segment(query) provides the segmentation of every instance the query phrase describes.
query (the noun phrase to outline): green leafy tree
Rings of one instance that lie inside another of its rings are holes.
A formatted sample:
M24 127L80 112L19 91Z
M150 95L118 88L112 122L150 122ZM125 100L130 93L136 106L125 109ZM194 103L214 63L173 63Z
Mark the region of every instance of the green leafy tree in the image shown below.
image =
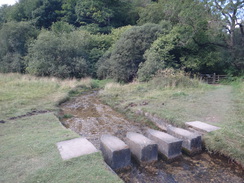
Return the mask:
M163 9L158 13L163 13L161 18L163 18L170 22L174 27L169 33L161 36L155 41L150 49L144 55L146 62L140 64L140 68L138 72L138 76L140 80L148 80L159 70L168 67L172 67L176 69L180 68L192 72L217 72L220 68L220 63L221 59L220 54L220 48L225 46L223 40L224 35L220 28L211 22L219 18L219 17L211 13L203 2L188 0L179 6L177 2L162 0L157 3L151 4L151 8L156 8L154 11L159 11L158 7ZM153 16L151 20L163 23L161 19L154 19ZM157 4L161 4L163 6L154 6ZM165 16L168 12L171 16ZM173 7L173 11L167 11L167 9L171 10ZM148 12L153 12L153 9L152 9ZM164 2L164 4L160 3Z
M7 5L2 5L0 8L0 28L1 30L1 26L5 23L7 23L8 19L8 12L11 7Z
M159 36L162 31L162 27L160 25L152 24L146 24L142 26L136 26L128 30L122 34L120 39L116 42L110 54L109 53L105 54L110 58L106 59L102 58L103 62L104 63L100 63L101 68L98 68L98 77L110 77L123 82L128 82L132 80L136 75L138 68L139 64L144 61L143 55L145 51L149 48L154 40Z
M78 1L79 0L64 0L62 6L62 10L58 12L62 15L62 21L69 22L67 23L77 26L81 25L77 22L77 16L75 10L76 5Z
M81 25L88 27L88 31L89 30L96 33L97 32L109 33L112 27L117 27L126 25L131 24L133 24L133 20L129 17L131 10L133 7L130 1L114 0L78 0L76 4L75 9L76 14L78 23Z
M174 25L178 23L179 23L179 13L193 3L194 3L194 0L180 0L176 1L168 0L160 0L156 1L151 2L153 3L148 3L145 7L140 9L139 16L138 24L141 25L149 22L152 23L156 23L156 24L163 20L167 20L171 22Z
M223 26L223 27L227 32L225 41L226 43L226 49L222 52L228 52L228 54L225 53L225 60L227 60L226 64L230 63L235 69L237 74L243 71L244 67L244 59L240 58L241 55L239 54L242 46L238 40L238 39L242 42L244 42L244 23L243 25L244 19L244 1L242 0L206 0L205 2L214 13L222 15L222 19L218 21L219 24Z
M10 22L3 24L3 25L0 31L0 63L1 67L0 68L0 72L21 72L21 73L25 72L25 68L24 59L22 59L26 56L27 52L29 43L30 44L31 40L35 39L38 33L38 31L28 22Z
M140 64L139 67L138 73L138 77L140 81L147 81L151 79L158 71L168 67L179 68L179 64L175 56L172 52L178 52L177 47L179 40L179 34L177 33L172 33L168 34L164 34L164 35L159 37L152 45L150 49L149 49L145 52L144 57L146 61Z
M87 59L87 50L86 48L89 43L90 38L89 34L85 32L75 31L69 33L63 32L64 33L59 33L48 31L43 30L41 34L38 37L34 44L29 47L29 53L27 57L28 65L27 69L29 73L39 76L54 76L62 78L73 77L79 78L87 76L91 73L90 69L90 65Z
M32 18L34 21L36 26L42 28L40 27L48 28L55 22L57 21L61 18L58 12L62 10L62 0L39 0L40 2L39 6L33 11L32 12Z
M69 33L73 32L75 29L75 27L74 26L67 23L65 22L59 21L54 23L53 23L51 27L52 32L57 33L55 34Z

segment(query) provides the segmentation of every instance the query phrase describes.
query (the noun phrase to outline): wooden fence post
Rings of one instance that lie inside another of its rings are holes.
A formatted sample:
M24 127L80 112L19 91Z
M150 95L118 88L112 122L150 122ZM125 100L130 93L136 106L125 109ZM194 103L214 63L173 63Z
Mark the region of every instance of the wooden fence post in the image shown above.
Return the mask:
M215 84L216 80L216 74L214 72L213 77L213 84Z

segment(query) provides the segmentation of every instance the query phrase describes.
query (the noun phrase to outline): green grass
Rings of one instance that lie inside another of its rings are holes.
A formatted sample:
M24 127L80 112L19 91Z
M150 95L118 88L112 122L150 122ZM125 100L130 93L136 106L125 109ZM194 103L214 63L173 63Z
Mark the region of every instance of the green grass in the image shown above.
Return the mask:
M0 123L0 182L6 183L17 182L57 182L61 183L74 182L112 182L121 182L118 177L109 171L104 164L103 159L100 153L80 157L65 161L62 160L56 145L57 142L79 137L78 135L62 126L53 112L20 118L15 120L8 120L8 118L20 115L35 109L50 109L54 111L59 109L55 106L63 97L68 96L68 92L78 86L83 86L90 87L90 79L80 81L72 80L66 80L62 81L54 78L36 78L31 76L14 74L0 74L0 120L6 120L4 124Z
M231 98L232 104L228 111L226 115L227 116L225 121L223 122L222 129L213 133L208 134L205 139L207 144L207 147L212 150L219 152L222 154L229 156L244 166L244 112L243 114L244 108L244 84L243 80L238 80L231 83L230 83L233 89L231 95L232 93Z
M201 83L195 80L190 81L186 78L181 79L181 81L175 76L169 80L166 78L157 78L147 83L142 83L136 82L124 85L116 83L109 83L100 94L101 98L108 104L120 111L127 113L135 112L140 110L154 114L172 124L176 126L185 128L185 122L192 121L199 121L206 122L213 125L221 127L221 130L209 134L205 136L206 146L209 150L223 154L235 160L244 165L244 121L243 123L244 115L244 84L242 80L231 85L220 85L214 86ZM177 81L173 81L176 77ZM137 117L135 114L135 121Z

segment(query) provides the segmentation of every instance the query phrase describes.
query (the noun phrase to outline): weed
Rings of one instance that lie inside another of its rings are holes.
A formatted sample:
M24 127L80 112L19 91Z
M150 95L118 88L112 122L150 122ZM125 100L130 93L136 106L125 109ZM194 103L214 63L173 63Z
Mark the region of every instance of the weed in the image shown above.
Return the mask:
M70 114L65 114L61 117L67 119L68 118L72 118L74 116Z

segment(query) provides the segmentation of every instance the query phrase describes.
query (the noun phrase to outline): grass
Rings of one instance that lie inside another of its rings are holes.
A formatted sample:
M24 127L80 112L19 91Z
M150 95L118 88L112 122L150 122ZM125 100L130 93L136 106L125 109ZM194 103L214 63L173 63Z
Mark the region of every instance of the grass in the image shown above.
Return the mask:
M4 124L0 123L0 182L6 183L15 182L57 182L61 183L74 182L120 182L120 179L106 168L100 153L97 153L65 161L62 161L55 143L62 141L78 137L78 135L62 126L53 112L58 111L58 107L56 106L63 97L67 97L69 91L77 88L91 88L91 79L87 79L79 81L75 80L60 80L53 78L38 78L26 75L12 74L0 74L0 120L6 120ZM8 120L9 117L14 117L29 112L34 109L39 110L47 109L53 111L48 113L25 117L14 120Z
M222 129L213 133L208 134L205 139L207 144L207 147L212 150L219 152L230 157L235 160L239 163L244 167L244 123L243 118L244 120L244 84L243 80L238 80L231 83L230 83L233 89L231 95L232 106L228 109L226 120L223 122Z
M127 113L135 112L139 110L153 114L176 126L185 128L185 122L190 121L202 121L217 126L221 127L221 130L207 134L204 138L205 140L207 149L223 154L235 160L244 166L244 139L244 125L243 121L244 117L244 85L243 81L235 82L229 85L220 85L214 86L201 83L195 79L191 80L180 73L177 77L177 73L171 77L160 76L151 81L142 83L136 82L123 85L116 83L110 83L105 86L104 90L100 92L100 95L103 100L117 110ZM135 114L134 119L136 120L137 116Z

